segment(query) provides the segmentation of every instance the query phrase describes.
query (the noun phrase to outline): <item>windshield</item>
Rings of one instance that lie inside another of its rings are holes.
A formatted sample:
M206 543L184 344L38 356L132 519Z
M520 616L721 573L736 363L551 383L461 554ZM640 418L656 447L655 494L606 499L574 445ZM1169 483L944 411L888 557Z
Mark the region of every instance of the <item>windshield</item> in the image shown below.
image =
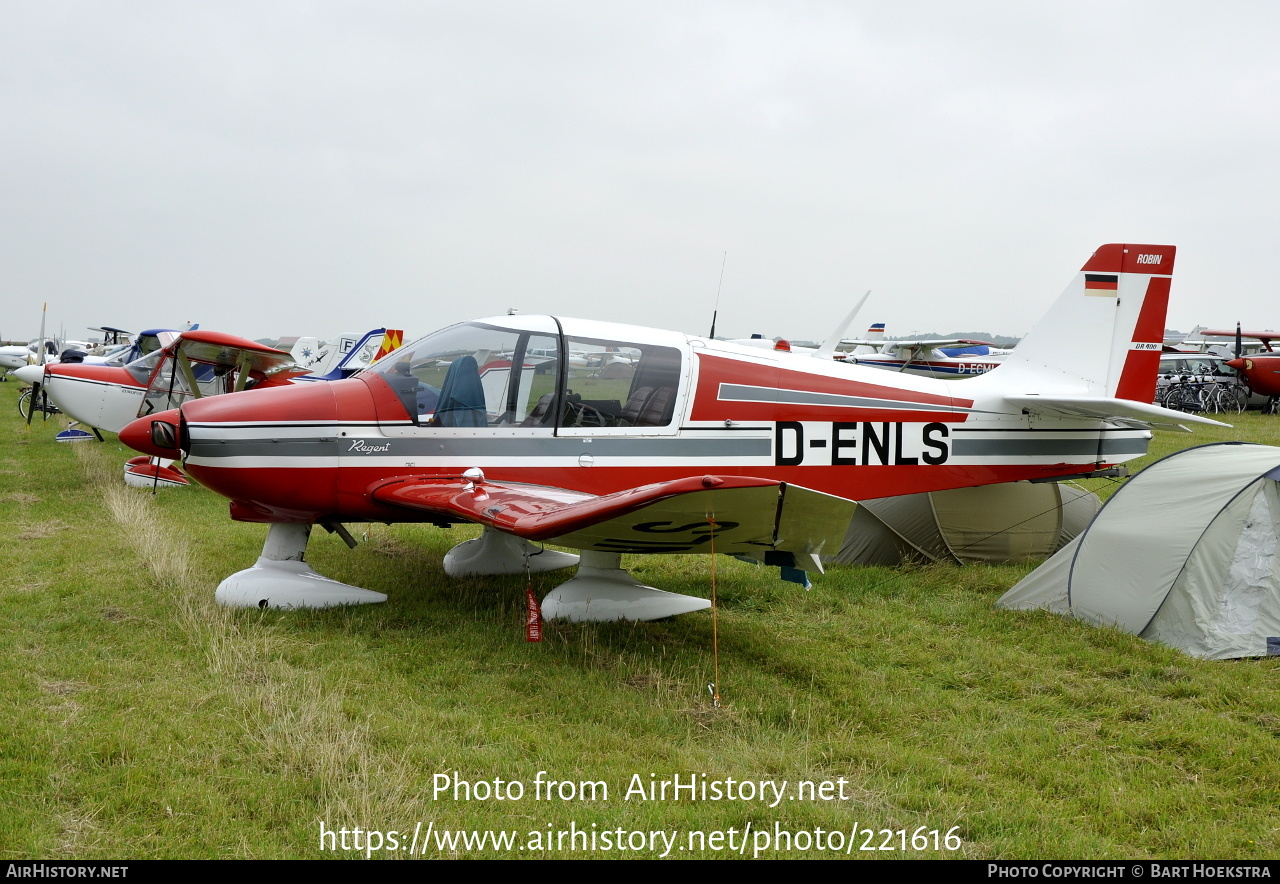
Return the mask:
M237 383L240 373L234 365L214 364L203 362L187 361L181 353L176 357L165 350L159 350L125 367L136 377L135 367L142 371L148 365L160 364L151 377L138 417L182 406L188 400L233 392L238 388Z
M536 418L534 411L544 396L548 405L542 413L547 414L558 384L558 343L555 336L472 323L450 327L401 350L393 360L384 360L370 369L387 381L418 424L448 427L471 427L523 425Z
M405 348L368 369L388 382L417 424L444 427L660 427L672 424L680 378L681 356L677 348L637 344L624 341L570 337L563 346L556 332L502 328L482 323L467 323L443 330Z
M162 355L162 351L156 350L125 365L125 369L141 384L148 383Z

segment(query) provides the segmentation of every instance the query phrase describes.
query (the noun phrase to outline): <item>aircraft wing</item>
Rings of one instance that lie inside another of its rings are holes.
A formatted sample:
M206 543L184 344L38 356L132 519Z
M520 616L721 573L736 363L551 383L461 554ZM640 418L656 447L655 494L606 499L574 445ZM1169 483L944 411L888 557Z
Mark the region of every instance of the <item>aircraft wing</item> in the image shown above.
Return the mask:
M1013 406L1030 412L1111 420L1131 425L1189 431L1185 424L1192 423L1226 427L1231 425L1198 415L1131 400L1114 398L1062 397L1028 394L1019 396L1004 396L1004 400Z
M1264 343L1280 340L1280 332L1272 330L1256 331L1242 330L1240 333L1242 338L1256 339ZM1219 337L1234 338L1236 334L1236 329L1197 329L1197 333L1204 337Z
M250 370L267 374L293 363L292 357L286 352L237 336L211 331L187 331L182 333L175 346L193 362L220 365L235 366L243 361Z
M847 339L840 340L840 345L879 346L893 345L902 348L931 348L952 347L960 345L977 345L996 346L990 342L973 339L924 339L914 340L882 339Z
M839 548L856 504L848 500L773 480L731 476L700 476L660 482L598 497L556 488L479 480L414 478L388 481L372 490L372 498L386 504L452 516L475 522L527 539L580 549L617 553L683 553L711 551L749 557L763 562L821 571L819 555Z

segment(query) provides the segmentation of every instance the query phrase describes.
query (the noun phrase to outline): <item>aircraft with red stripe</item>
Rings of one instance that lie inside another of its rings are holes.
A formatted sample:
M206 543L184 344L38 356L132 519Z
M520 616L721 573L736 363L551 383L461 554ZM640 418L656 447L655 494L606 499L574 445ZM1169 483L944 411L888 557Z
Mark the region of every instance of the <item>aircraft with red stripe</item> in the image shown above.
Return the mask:
M621 553L726 553L781 567L783 576L800 582L839 546L858 500L1011 481L1094 475L1147 452L1151 427L1217 422L1152 405L1175 250L1171 246L1111 244L1098 248L1041 321L998 369L960 383L835 362L829 355L767 350L673 332L550 316L507 315L455 325L404 347L349 380L201 400L134 422L120 438L144 453L182 457L191 476L231 500L232 518L271 525L256 565L224 580L216 593L223 604L292 607L385 600L384 595L322 578L303 561L309 533L317 523L353 542L343 522L480 523L482 536L454 547L443 564L450 575L517 574L579 565L577 574L542 600L542 616L583 620L652 619L707 607L708 601L644 586L621 568ZM581 354L618 354L586 370ZM580 556L550 549L543 543L579 550Z
M290 354L235 335L193 328L182 332L143 333L152 339L144 354L126 364L48 363L24 367L14 372L75 421L93 429L117 433L138 417L170 409L189 399L305 381L323 381L350 376L393 348L378 349L388 341L402 342L402 331L377 328L361 337L347 335L343 351L333 348L328 360L304 367L296 365ZM187 485L187 480L165 457L160 463L141 456L126 463L125 480L130 484L147 487ZM84 431L70 430L81 438L89 437Z
M883 343L877 353L846 355L845 361L887 370L940 378L954 377L959 378L979 375L996 368L1010 351L981 341L966 339L897 340ZM841 348L865 346L866 340L845 340L841 342Z
M1280 400L1280 353L1273 349L1272 342L1280 339L1280 333L1273 330L1257 331L1242 330L1239 323L1235 329L1196 329L1203 338L1215 337L1234 338L1234 357L1225 361L1226 366L1235 370L1238 376L1248 387L1252 394L1269 398L1263 409L1266 413L1275 414ZM1264 350L1246 354L1243 343L1244 338L1260 341Z

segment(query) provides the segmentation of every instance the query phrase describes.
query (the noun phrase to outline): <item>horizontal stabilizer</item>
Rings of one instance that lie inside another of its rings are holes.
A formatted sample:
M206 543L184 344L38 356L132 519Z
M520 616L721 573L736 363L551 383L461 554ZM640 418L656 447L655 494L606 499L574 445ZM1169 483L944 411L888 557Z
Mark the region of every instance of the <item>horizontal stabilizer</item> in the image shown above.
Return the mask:
M1016 407L1034 413L1111 420L1126 424L1147 426L1188 431L1184 424L1190 423L1226 427L1230 425L1202 416L1126 399L1110 398L1043 396L1025 394L1020 396L1004 396L1005 401Z

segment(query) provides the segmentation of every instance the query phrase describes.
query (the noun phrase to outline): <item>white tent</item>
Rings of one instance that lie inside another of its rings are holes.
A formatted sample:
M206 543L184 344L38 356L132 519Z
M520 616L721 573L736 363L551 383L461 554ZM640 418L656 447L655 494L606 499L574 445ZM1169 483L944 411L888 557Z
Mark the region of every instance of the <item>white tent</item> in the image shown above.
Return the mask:
M1199 446L1161 459L1132 478L1113 495L1083 533L1001 597L996 606L1011 609L1040 608L1075 617L1097 625L1111 625L1203 658L1223 659L1280 653L1280 448L1236 442Z
M1085 528L1097 513L1102 502L1092 493L1074 484L1017 482L860 501L839 552L829 560L843 564L895 565L908 561L967 563L974 562L1020 562L1051 555Z

